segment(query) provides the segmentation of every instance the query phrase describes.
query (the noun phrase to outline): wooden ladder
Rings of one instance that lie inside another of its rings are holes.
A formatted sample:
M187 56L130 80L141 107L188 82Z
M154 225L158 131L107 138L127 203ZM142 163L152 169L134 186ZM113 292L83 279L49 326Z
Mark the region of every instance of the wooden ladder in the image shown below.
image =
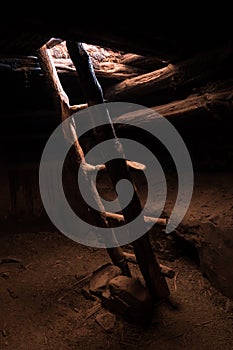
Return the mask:
M77 72L83 92L87 102L86 104L71 106L67 95L63 89L57 73L56 68L49 50L51 47L51 40L49 46L46 44L38 50L38 58L47 82L52 92L56 109L60 113L62 121L66 120L76 112L87 107L99 104L104 104L103 92L94 72L91 59L83 44L73 41L67 41L66 44L68 52ZM168 286L165 278L161 272L161 268L156 258L150 242L148 233L145 234L131 243L133 247L136 258L138 264L146 285L154 301L167 298L170 294ZM130 181L134 189L134 199L132 202L132 210L122 211L123 215L122 219L125 223L129 223L135 217L135 213L140 213L142 210L141 204L136 185L132 177L131 168L132 164L125 159L122 146L117 138L111 118L106 109L106 121L110 126L110 136L116 141L117 145L122 147L117 147L120 160L117 164L117 169L110 161L98 168L105 168L108 174L114 189L119 180L119 176ZM90 166L85 159L84 153L77 136L73 146L75 154L87 186L91 189L95 201L100 211L93 211L93 218L97 226L110 228L114 237L114 228L112 228L110 221L111 214L107 214L100 197L94 186L90 172ZM106 248L113 264L120 267L124 275L132 276L122 248L119 245L111 248ZM97 140L101 140L101 132L95 131L95 136ZM144 227L145 223L142 216L140 224ZM146 227L144 232L147 232Z

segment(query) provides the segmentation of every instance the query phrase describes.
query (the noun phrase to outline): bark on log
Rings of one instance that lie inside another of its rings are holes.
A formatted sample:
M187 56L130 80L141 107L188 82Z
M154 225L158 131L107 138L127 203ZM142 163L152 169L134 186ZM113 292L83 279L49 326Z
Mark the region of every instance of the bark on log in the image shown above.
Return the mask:
M208 81L221 79L225 76L227 80L231 71L233 51L232 47L224 47L220 49L199 54L191 58L173 65L172 64L160 69L134 78L128 79L106 89L105 94L106 99L110 101L129 101L139 103L146 103L152 105L164 104L175 98L183 98L189 95L195 87L201 86Z
M10 69L14 71L21 70L40 70L40 66L38 60L36 56L23 56L17 55L16 57L12 56L1 56L0 54L0 65L4 65L9 66Z
M96 65L95 64L94 70L97 78L103 78L108 79L112 81L121 81L125 79L131 78L145 73L148 72L144 69L139 67L135 67L115 62L103 62ZM59 74L75 74L76 76L76 71L74 66L71 60L69 59L54 59L55 65Z
M95 67L95 72L97 77L101 78L105 78L115 80L123 80L128 78L133 77L146 73L146 69L145 69L141 67L134 67L120 63L106 62L102 62L104 63L99 64L99 67Z
M154 56L146 56L134 54L130 53L131 54L125 54L120 62L125 65L134 66L134 67L143 68L149 72L150 71L159 69L166 66L168 63L168 62Z
M114 119L116 132L119 137L127 138L133 136L135 140L144 140L144 146L148 147L159 158L163 165L173 169L172 160L166 151L157 140L149 135L142 132L145 127L153 130L156 126L159 118L165 118L172 123L184 141L188 149L192 159L193 167L200 170L232 170L233 158L233 154L232 137L231 132L233 125L232 115L233 111L233 102L232 98L233 84L233 80L229 80L220 86L216 87L217 91L213 91L213 85L201 95L196 94L192 95L185 99L172 102L168 104L146 109L132 113L128 113L119 117ZM129 125L134 124L134 128Z
M205 116L210 115L210 116L220 108L226 113L230 113L233 109L232 100L232 95L233 81L228 81L230 82L226 82L225 86L220 87L220 91L210 92L205 92L201 95L191 95L187 98L183 100L179 100L163 105L128 113L120 116L114 120L114 123L119 123L118 130L127 127L127 121L133 122L134 125L140 126L141 124L153 122L153 119L157 119L159 115L166 118L173 123L177 125L177 123L182 123L189 118L196 118L198 115L201 116L200 125L202 124ZM125 125L121 126L120 123L125 123Z
M133 66L121 63L115 62L100 62L94 66L95 73L97 78L109 80L112 83L122 81L126 79L132 78L145 73L149 71L142 66ZM19 56L15 57L0 57L0 65L1 69L10 69L14 71L33 71L38 70L39 74L41 70L40 65L36 56L24 56L20 57ZM57 71L59 75L65 74L67 75L76 76L76 70L71 59L67 58L53 58L55 65Z

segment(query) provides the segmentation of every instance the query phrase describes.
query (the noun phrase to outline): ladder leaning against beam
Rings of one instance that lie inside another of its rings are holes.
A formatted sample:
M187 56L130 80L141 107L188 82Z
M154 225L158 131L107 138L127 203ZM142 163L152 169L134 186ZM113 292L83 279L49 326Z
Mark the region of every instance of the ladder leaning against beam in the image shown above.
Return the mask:
M97 104L104 103L103 93L100 85L96 78L90 57L84 48L82 44L74 41L66 42L68 52L77 72L83 92L88 103L75 106L70 106L69 99L62 87L52 58L46 44L38 50L38 58L48 84L52 91L56 108L61 115L62 122L76 112L84 108ZM147 232L143 236L132 242L136 259L145 282L145 284L154 300L164 299L168 297L170 293L167 283L161 272L160 266L155 257ZM104 164L114 189L120 176L125 179L129 180L134 188L134 199L132 202L133 207L131 211L127 211L123 213L125 223L129 223L135 216L134 212L141 213L142 209L140 200L136 186L130 172L130 163L125 158L122 146L117 148L120 161L117 165L117 169L110 161ZM99 209L93 212L94 220L97 225L102 227L111 228L109 217L106 212L98 193L94 187L89 171L89 165L85 160L85 156L77 136L73 146L85 180ZM120 246L106 248L113 263L121 268L123 274L131 277L131 274L124 253ZM111 137L115 139L118 145L120 144L115 132L109 113L106 112L106 123L111 125ZM98 139L102 136L95 129L95 137ZM142 221L142 226L146 225L142 217ZM111 229L114 238L114 228ZM144 232L148 231L145 228Z

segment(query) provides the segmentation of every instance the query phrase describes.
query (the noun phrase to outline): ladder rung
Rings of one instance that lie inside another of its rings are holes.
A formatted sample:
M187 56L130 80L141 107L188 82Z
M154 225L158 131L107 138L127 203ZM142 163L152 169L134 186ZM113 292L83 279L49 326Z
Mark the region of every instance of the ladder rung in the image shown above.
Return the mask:
M106 169L105 164L93 165L86 163L85 166L85 170L89 172L89 173L93 173L93 174L99 171L105 171ZM129 168L129 170L140 171L142 171L146 169L146 166L143 164L137 162L131 161L126 160L126 162Z
M165 218L156 218L148 216L144 216L144 222L147 223L153 223L157 224L161 226L166 226L167 222L167 219ZM124 222L124 218L122 214L119 214L108 212L103 213L105 214L108 219L111 219L118 222L118 223L122 223Z

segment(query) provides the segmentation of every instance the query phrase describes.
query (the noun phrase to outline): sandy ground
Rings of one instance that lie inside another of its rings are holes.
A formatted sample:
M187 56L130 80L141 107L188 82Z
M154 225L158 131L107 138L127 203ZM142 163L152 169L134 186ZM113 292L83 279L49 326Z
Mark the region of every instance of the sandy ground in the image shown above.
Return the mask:
M86 299L81 291L84 283L76 284L83 277L110 260L104 249L96 249L81 245L69 239L58 232L45 232L34 230L20 232L20 226L16 232L1 233L0 238L0 350L7 350L55 350L86 349L90 350L105 349L151 349L229 350L233 348L233 302L217 291L201 273L197 256L172 238L161 233L151 237L152 244L160 262L173 268L176 273L174 279L167 279L172 298L179 307L175 308L165 302L155 306L152 323L146 328L130 323L117 315L113 329L107 332L97 322L95 318L105 312L101 305L97 305L95 301ZM207 219L215 220L224 217L228 224L232 224L232 204L231 185L232 174L203 174L196 178L195 189L187 220ZM136 276L139 272L136 265L130 264L132 274ZM174 202L171 195L170 203ZM7 262L6 258L14 259ZM130 249L130 245L124 248Z
M85 247L72 241L58 233L48 233L44 232L36 233L27 232L21 234L1 235L0 256L17 258L21 263L4 263L0 265L0 298L1 302L0 325L0 348L5 350L54 349L66 350L71 349L161 349L224 349L229 350L233 348L233 309L232 302L214 289L202 275L195 261L189 260L182 251L176 249L174 256L171 248L168 255L164 249L159 255L160 261L175 269L176 273L175 278L167 279L172 298L178 304L178 308L174 309L165 302L155 307L152 325L147 328L128 323L118 315L113 329L107 333L96 321L96 317L104 311L102 306L95 308L96 303L85 298L82 293L82 285L75 285L78 279L110 260L104 250ZM130 264L133 275L137 275L138 271L136 265ZM167 258L162 259L163 255Z

